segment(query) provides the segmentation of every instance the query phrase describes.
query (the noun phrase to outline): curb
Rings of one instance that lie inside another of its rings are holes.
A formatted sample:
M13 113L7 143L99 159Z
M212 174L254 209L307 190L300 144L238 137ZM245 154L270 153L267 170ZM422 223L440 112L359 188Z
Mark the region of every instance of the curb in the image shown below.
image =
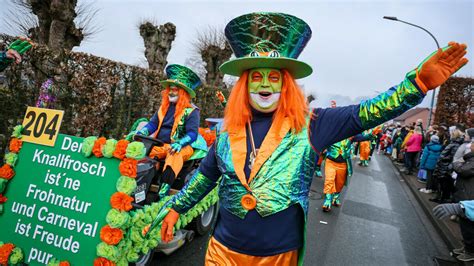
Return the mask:
M425 213L428 218L432 223L434 227L448 247L451 250L462 245L459 239L462 239L462 237L453 233L449 228L445 221L435 218L432 213L432 206L424 199L423 199L415 185L411 184L416 181L410 180L410 177L406 175L401 171L399 166L392 161L392 163L395 167L405 182Z

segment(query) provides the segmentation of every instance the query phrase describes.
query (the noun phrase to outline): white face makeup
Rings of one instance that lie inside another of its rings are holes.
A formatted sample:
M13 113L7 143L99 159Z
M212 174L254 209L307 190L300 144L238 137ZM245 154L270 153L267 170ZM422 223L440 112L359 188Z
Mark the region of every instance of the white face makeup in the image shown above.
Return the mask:
M282 75L279 69L263 68L258 68L250 70L247 86L248 84L248 88L250 99L250 105L255 109L261 112L267 113L271 113L277 109L280 98L282 87Z
M178 98L178 94L179 88L176 86L172 85L171 84L169 88L170 90L169 94L168 96L169 100L171 103L175 103L177 102L179 97Z
M250 93L251 100L257 105L257 107L264 109L267 109L278 102L280 98L280 93L273 93L268 96L263 96L257 93Z

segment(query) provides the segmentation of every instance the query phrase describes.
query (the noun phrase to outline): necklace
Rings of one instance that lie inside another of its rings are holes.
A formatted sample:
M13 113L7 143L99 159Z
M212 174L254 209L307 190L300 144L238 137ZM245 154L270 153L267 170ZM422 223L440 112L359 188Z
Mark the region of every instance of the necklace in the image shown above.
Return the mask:
M252 150L250 155L249 158L249 169L252 170L254 163L258 153L258 149L256 149L254 139L251 124L249 120L248 125L249 134L251 142L251 146Z

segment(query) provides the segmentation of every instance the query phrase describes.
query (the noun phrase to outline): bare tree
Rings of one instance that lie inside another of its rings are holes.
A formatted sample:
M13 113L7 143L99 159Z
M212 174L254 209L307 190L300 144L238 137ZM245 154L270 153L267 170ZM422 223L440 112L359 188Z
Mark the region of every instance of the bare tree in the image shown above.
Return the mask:
M164 68L167 64L167 57L171 48L176 35L176 26L173 24L168 22L163 25L157 26L153 22L149 21L143 21L139 27L140 33L144 41L145 47L145 56L148 62L149 68L163 73Z
M93 7L92 2L89 3L85 2L77 3L77 0L11 0L12 4L5 19L5 23L11 32L18 33L29 37L38 43L46 45L55 50L70 50L75 46L79 46L82 41L98 32L100 29L94 21L98 10Z
M222 29L215 27L209 27L204 31L198 32L198 36L196 41L194 42L194 46L205 64L206 74L205 78L205 82L210 86L214 86L218 87L223 88L225 84L223 80L224 74L219 71L219 66L225 62L229 60L232 54L232 50L227 42Z

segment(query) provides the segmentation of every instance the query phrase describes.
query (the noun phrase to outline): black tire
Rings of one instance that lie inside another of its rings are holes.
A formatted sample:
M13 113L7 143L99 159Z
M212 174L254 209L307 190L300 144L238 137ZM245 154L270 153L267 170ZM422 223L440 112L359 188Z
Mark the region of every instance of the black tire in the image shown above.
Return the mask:
M130 263L129 265L136 266L148 266L152 265L153 258L155 251L154 253L154 249L150 249L148 253L141 256L138 261L134 263Z
M193 230L198 234L202 236L207 234L210 231L214 224L217 218L218 212L218 205L217 203L211 206L210 206L208 210L197 217L191 222L189 228Z

